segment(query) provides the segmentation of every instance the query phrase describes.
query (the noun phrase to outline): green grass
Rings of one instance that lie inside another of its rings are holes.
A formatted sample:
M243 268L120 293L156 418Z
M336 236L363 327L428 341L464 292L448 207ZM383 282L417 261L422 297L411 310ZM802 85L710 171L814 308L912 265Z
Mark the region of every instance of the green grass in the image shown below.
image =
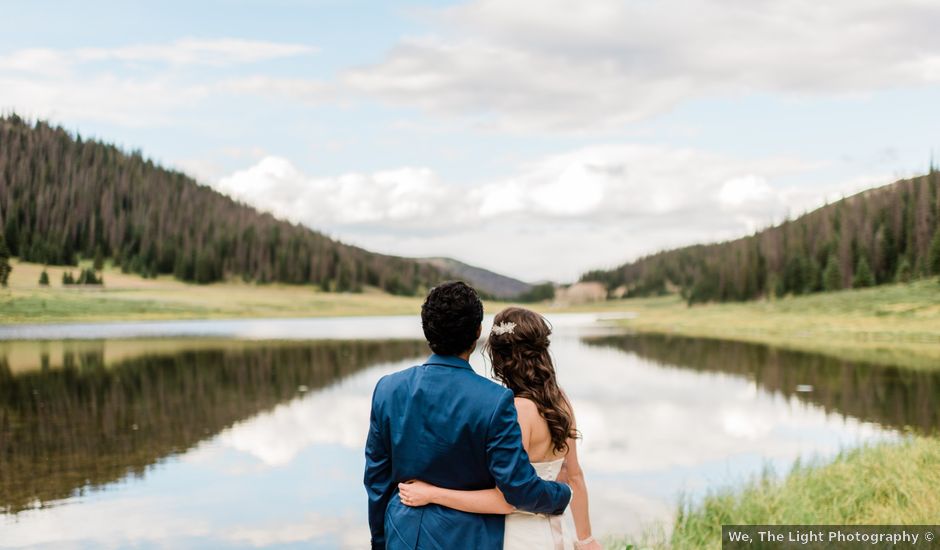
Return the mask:
M420 309L421 298L395 296L375 291L352 294L322 292L311 286L284 285L280 284L258 285L237 281L203 285L187 284L165 276L154 279L144 279L108 266L103 271L104 287L61 286L62 272L77 268L46 267L52 284L46 288L37 284L42 265L15 261L9 287L0 291L0 323L42 323L123 320L261 317L294 317L417 314Z
M676 521L672 538L673 546L693 548L714 548L720 536L720 524L924 524L935 522L940 515L940 441L934 438L911 438L899 444L884 443L845 452L828 464L797 465L783 481L776 481L771 475L765 475L741 489L713 493L700 506L685 506Z
M0 322L9 323L38 323L56 321L137 318L186 317L210 315L211 311L206 308L189 306L152 300L122 300L104 296L32 294L13 297L0 297Z
M637 548L721 549L721 526L729 524L827 524L832 525L935 524L940 513L940 438L911 437L899 443L885 443L844 452L830 463L797 464L789 474L781 479L766 473L741 487L714 491L697 504L681 504L670 536L650 537L640 541L610 541L607 547L621 549L632 545Z

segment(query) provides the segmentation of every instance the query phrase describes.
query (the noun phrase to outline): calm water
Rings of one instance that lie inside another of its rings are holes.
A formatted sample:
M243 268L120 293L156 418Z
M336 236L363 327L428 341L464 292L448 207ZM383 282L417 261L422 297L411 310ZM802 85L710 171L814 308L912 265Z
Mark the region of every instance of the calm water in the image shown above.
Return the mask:
M43 338L0 342L0 547L366 548L369 542L361 477L371 391L379 376L420 362L427 353L414 318L328 320L267 320L0 328L0 338ZM580 450L588 478L596 535L637 532L647 522L670 518L680 493L694 497L710 488L740 482L769 464L783 472L799 457L825 457L862 442L895 437L903 430L934 431L940 423L940 376L886 367L859 366L816 356L733 343L620 334L587 315L550 316L556 329L552 343L560 380L572 399L584 437ZM479 373L488 370L479 355L472 360Z

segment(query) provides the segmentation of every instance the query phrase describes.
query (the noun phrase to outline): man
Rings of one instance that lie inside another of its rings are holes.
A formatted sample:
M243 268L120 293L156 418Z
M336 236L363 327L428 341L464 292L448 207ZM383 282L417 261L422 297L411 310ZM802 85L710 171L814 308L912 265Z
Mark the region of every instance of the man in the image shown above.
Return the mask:
M476 292L463 282L448 282L431 289L422 307L422 328L433 354L424 364L383 377L377 384L373 396L364 481L369 499L369 517L373 549L458 549L501 550L505 516L471 514L435 505L412 508L399 501L397 483L417 479L442 487L469 490L499 487L507 501L518 509L535 513L562 514L572 495L567 485L539 479L524 450L511 391L475 373L468 361L482 330L483 306Z

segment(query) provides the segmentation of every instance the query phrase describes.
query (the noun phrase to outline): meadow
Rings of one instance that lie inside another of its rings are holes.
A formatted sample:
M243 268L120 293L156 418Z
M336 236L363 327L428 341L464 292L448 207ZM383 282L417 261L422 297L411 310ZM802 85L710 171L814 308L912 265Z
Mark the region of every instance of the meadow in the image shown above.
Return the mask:
M333 293L317 291L314 287L282 284L262 285L233 281L202 285L181 282L166 274L150 279L127 273L108 265L102 271L104 286L62 286L63 271L76 273L81 269L72 267L50 266L46 268L51 284L45 287L38 284L43 265L14 260L8 288L0 290L0 323L55 323L68 322L269 317L301 317L416 314L420 308L419 298L394 296L377 290L358 293ZM82 262L80 267L88 267L89 262Z
M912 368L940 368L940 283L934 278L903 284L884 285L870 288L821 293L770 300L687 306L678 295L614 301L566 308L571 311L631 312L632 318L619 321L636 332L668 334L759 343L782 348L825 354L849 360L894 365Z

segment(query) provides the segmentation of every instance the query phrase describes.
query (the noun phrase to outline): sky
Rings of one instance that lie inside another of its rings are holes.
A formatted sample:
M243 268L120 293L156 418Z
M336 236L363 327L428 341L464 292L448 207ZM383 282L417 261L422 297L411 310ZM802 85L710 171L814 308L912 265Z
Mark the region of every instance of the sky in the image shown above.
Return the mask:
M654 0L472 0L464 2L254 1L56 3L41 0L5 5L0 45L0 110L45 119L81 134L131 148L248 204L370 250L413 257L446 256L528 281L571 282L586 270L611 267L661 249L741 236L860 190L924 172L933 153L940 154L940 3L933 0Z

